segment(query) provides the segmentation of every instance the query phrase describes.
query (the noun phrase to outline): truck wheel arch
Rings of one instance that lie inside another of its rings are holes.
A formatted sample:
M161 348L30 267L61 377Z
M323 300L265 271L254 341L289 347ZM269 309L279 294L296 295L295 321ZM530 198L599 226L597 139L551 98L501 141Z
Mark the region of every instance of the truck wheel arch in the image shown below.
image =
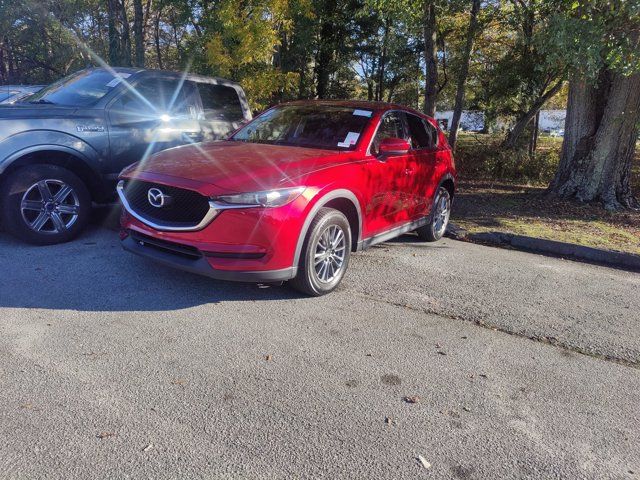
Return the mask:
M89 190L93 200L100 200L106 193L102 185L100 175L90 166L90 162L79 152L73 150L62 146L40 146L40 148L24 150L16 153L10 157L8 161L3 162L2 169L0 173L0 180L17 169L31 165L44 164L56 165L66 169L77 175L85 184Z

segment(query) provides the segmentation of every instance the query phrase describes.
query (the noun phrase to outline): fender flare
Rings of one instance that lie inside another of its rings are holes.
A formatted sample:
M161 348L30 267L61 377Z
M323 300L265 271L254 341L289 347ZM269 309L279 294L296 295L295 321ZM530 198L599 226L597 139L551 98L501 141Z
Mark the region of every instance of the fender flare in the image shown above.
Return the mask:
M1 161L0 166L0 174L2 174L11 164L23 157L30 154L47 151L54 151L68 154L77 158L85 163L91 170L95 171L92 164L84 154L71 148L59 145L43 145L38 145L22 149L15 152Z
M68 133L51 130L32 130L19 133L4 139L0 144L0 152L8 152L5 157L0 157L0 174L4 173L7 168L17 160L29 154L46 151L52 151L64 153L73 156L84 163L90 170L97 174L101 171L100 160L100 154L93 146L82 139Z
M358 234L357 245L361 245L362 231L362 216L360 204L356 196L352 191L345 189L336 189L324 194L313 206L307 214L298 239L294 256L293 265L296 268L298 265L303 245L311 223L320 209L332 200L339 199L345 199L350 201L356 209L358 217Z

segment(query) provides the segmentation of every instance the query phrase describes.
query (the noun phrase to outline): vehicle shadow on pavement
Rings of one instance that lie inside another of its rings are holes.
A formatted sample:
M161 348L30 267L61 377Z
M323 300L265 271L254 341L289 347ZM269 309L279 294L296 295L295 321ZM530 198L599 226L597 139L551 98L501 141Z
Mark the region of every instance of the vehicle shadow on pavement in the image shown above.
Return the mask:
M436 242L429 242L421 241L415 233L407 233L395 238L390 240L386 242L375 245L373 248L389 248L390 245L399 244L409 244L413 246L420 246L420 245L429 247L431 249L446 249L450 248L449 242L446 241L449 239L445 238Z
M23 244L5 233L0 231L0 308L33 308L57 310L96 311L155 311L184 309L199 305L230 301L262 301L305 298L288 287L224 282L172 269L136 256L122 250L117 233L107 228L91 225L84 234L74 241L65 244L40 247Z

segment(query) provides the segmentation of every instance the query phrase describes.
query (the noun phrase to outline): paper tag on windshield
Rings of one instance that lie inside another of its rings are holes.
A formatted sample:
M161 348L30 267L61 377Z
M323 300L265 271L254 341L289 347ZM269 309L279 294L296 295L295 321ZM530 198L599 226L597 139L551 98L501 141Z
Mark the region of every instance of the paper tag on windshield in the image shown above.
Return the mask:
M356 109L355 111L354 109L353 115L362 116L369 118L372 114L372 111L362 110Z
M131 75L127 73L119 73L117 77L116 77L108 83L105 85L108 87L114 87L118 85L122 80L127 78Z
M347 148L351 146L356 144L358 140L360 134L356 132L348 132L347 136L343 142L338 142L337 146L339 147L343 147Z

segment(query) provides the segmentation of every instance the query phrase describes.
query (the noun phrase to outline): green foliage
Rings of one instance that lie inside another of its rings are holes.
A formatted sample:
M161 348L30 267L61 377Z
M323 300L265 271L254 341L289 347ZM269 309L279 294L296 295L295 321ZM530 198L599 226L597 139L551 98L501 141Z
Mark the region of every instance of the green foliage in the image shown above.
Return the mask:
M207 58L215 75L231 78L243 83L248 95L253 109L262 110L276 99L295 96L299 81L299 74L295 72L283 72L277 64L276 57L285 37L291 34L293 26L293 15L302 9L308 9L308 4L289 2L285 0L254 0L240 5L234 0L221 0L216 9L216 23L213 27L206 46Z
M540 45L548 57L559 63L565 63L570 70L595 80L603 67L628 75L640 70L640 2L628 0L562 0L556 3L562 7L553 17L548 29L548 41Z
M547 184L553 176L558 167L561 143L559 139L540 137L541 146L535 156L530 156L526 151L516 150L503 150L499 148L503 137L496 135L476 134L472 135L466 134L459 137L456 150L456 162L459 172L464 178L473 179L482 179L505 180L535 184Z
M437 12L441 82L440 109L453 106L454 82L446 80L457 76L468 23L470 0L343 0L337 4L332 0L155 0L144 3L146 66L174 69L192 68L196 73L226 75L247 84L255 109L273 102L314 96L376 98L401 102L418 107L424 87L423 21L426 1L434 1ZM471 63L466 97L469 108L485 110L490 117L521 114L550 82L570 70L595 75L602 65L628 74L640 68L638 41L640 2L625 0L521 0L483 2L480 18L481 26ZM107 0L0 0L1 61L0 82L47 83L96 61L90 53L108 59ZM133 0L122 0L129 23L133 21Z

